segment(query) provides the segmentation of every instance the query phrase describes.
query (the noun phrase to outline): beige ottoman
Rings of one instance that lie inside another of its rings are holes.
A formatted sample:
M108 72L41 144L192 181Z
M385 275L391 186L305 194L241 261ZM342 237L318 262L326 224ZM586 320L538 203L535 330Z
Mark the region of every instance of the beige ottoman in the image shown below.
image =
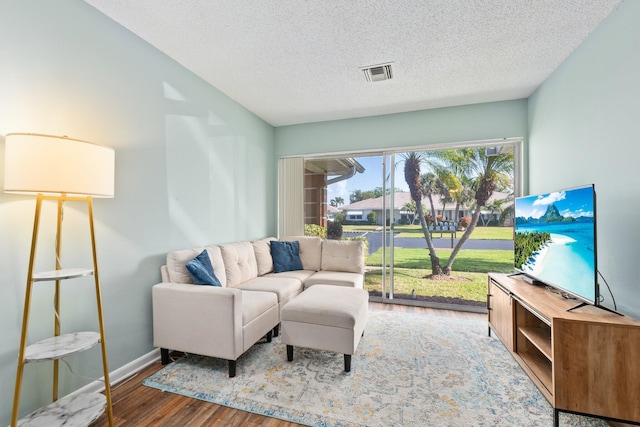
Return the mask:
M281 328L282 342L287 345L287 355L288 361L293 361L293 346L297 346L321 350L331 351L344 354L345 371L350 373L351 357L355 353L366 324L368 316L368 292L363 289L329 285L314 285L303 292L285 305L281 312Z

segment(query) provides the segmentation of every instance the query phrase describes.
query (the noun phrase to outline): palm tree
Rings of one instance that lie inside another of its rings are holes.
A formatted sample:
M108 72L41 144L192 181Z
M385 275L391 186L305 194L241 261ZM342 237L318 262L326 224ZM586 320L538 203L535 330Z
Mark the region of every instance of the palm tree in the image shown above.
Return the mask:
M344 199L341 197L335 197L330 201L330 205L334 207L338 207L344 204Z
M474 201L474 192L472 188L473 182L464 175L460 175L458 178L461 185L461 189L453 194L453 198L456 204L454 216L456 223L460 217L459 213L462 206L469 205Z
M452 173L451 170L445 169L440 166L436 166L437 179L438 185L438 192L442 206L442 216L445 217L446 208L447 204L455 202L455 194L462 190L462 186L459 178Z
M458 174L464 175L471 181L474 192L475 208L471 218L471 223L457 243L449 258L447 265L443 268L443 273L449 275L456 257L461 249L474 231L480 217L482 208L486 206L497 185L512 176L514 166L512 153L499 152L495 155L488 155L483 147L452 150L447 154L449 166Z
M423 186L421 182L421 164L427 161L427 154L423 152L411 152L401 155L404 159L404 172L405 180L409 188L412 199L416 206L416 210L428 249L431 262L432 270L432 275L441 275L443 271L440 265L440 260L436 253L428 228L422 204L423 192Z
M406 213L411 218L409 222L412 225L415 219L416 209L416 205L415 203L412 199L411 201L406 203L402 208Z
M438 188L438 180L435 174L431 172L420 175L420 181L422 186L423 196L427 197L430 203L431 214L432 218L436 219L436 214L433 199L433 194L437 194Z
M486 207L489 211L490 212L489 217L490 222L494 213L502 214L503 210L504 210L503 206L506 200L502 199L495 199L492 201L487 203ZM483 225L487 225L485 221L483 220Z
M500 152L496 155L487 155L485 149L478 147L443 151L434 153L418 152L410 152L403 155L405 162L404 168L405 180L409 188L411 196L416 205L417 213L427 245L432 266L432 275L438 275L443 274L450 275L454 261L459 252L475 229L482 211L498 185L508 181L513 175L513 157L511 153ZM459 184L455 188L463 194L468 187L467 196L473 194L473 200L475 204L475 210L472 215L471 222L459 240L451 254L445 267L441 267L439 258L436 254L424 215L424 210L421 203L425 186L421 178L420 172L422 163L437 172L433 175L437 178L438 172L447 171L451 175L457 178Z
M513 203L514 198L514 194L513 192L508 195L505 200L504 198L505 204L509 203L509 205L503 209L500 215L499 220L499 224L504 224L509 217L509 224L513 224L513 220L515 215L515 207Z

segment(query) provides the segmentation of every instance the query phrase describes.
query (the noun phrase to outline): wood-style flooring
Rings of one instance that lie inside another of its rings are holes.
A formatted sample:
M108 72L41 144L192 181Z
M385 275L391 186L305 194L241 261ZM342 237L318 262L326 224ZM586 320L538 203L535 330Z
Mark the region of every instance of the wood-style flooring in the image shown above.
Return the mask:
M157 371L162 367L159 360L130 378L112 387L112 397L114 420L115 426L154 426L196 427L223 426L227 427L244 426L294 427L298 424L254 414L170 393L147 387L141 384L143 380ZM486 314L453 311L392 304L375 303L371 302L369 308L373 310L384 310L409 312L451 317L486 320ZM100 419L93 423L91 427L101 427L108 426L107 417L105 413Z

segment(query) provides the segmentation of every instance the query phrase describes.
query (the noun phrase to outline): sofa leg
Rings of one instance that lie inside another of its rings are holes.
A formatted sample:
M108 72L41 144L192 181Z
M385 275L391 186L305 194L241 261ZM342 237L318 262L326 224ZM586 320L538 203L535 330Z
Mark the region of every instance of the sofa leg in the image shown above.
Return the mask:
M287 350L287 359L289 362L293 361L293 347L292 345L288 345L286 346Z
M280 324L277 324L273 329L273 335L274 337L278 337L279 335L279 330Z
M232 378L236 376L236 361L234 360L229 360L228 363L229 373L229 377Z
M272 341L273 332L271 329L268 333L267 331L266 337L266 341L267 343L271 343Z
M344 362L345 372L350 372L351 368L351 355L345 354L344 357Z
M161 364L164 365L165 365L171 362L169 355L169 349L163 348L160 349L161 355Z

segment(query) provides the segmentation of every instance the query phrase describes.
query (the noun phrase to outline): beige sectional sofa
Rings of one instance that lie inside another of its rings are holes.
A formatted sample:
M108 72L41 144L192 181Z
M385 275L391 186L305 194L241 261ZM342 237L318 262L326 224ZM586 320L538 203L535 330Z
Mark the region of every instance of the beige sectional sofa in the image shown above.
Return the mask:
M229 376L235 376L236 360L249 348L265 335L270 342L273 331L277 337L281 311L285 304L312 285L323 284L363 288L365 247L363 241L348 241L326 240L315 237L295 236L278 239L282 241L298 242L302 270L274 272L274 263L270 245L275 238L191 248L167 253L167 264L161 267L162 282L152 287L154 346L161 348L162 364L169 362L169 350L174 350L221 358L229 360ZM206 250L215 274L222 286L195 285L186 267L187 263Z

